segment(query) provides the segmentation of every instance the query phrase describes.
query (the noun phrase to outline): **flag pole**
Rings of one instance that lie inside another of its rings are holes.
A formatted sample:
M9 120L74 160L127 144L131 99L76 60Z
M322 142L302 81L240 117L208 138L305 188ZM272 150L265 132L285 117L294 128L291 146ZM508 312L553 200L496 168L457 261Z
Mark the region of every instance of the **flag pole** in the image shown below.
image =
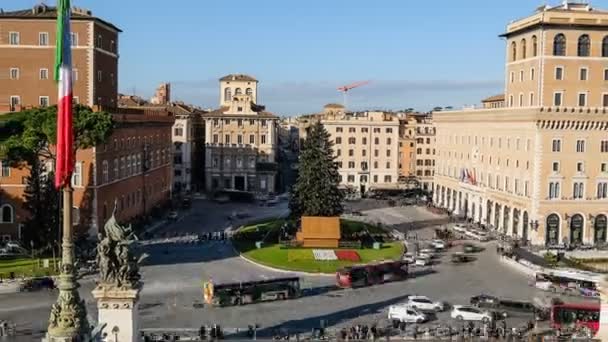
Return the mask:
M57 9L57 40L55 64L55 79L58 83L57 124L57 149L55 181L56 187L61 189L63 201L63 213L62 259L58 284L59 294L56 303L52 305L48 325L46 342L83 342L89 340L91 331L87 318L85 302L80 299L78 290L79 286L76 277L76 271L74 253L72 212L73 204L73 191L71 185L71 177L74 166L74 155L72 117L72 99L70 21L71 17L70 0L58 0Z

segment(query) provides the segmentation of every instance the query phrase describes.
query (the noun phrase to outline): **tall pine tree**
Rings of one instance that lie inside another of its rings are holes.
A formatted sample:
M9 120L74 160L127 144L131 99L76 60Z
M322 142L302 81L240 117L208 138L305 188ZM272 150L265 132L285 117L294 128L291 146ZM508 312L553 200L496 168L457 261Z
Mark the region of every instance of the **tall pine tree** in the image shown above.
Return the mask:
M338 167L333 154L333 143L329 141L330 135L319 121L312 126L302 148L299 160L299 171L296 183L293 187L289 204L292 216L296 217L305 216L319 216L326 217L339 216L343 211L342 203L344 194L338 189L339 179Z
M41 162L37 162L31 167L30 174L27 179L27 184L24 193L24 202L23 207L28 212L28 216L24 222L22 234L22 238L24 245L29 246L32 241L35 249L44 249L51 248L59 239L59 193L55 188L53 182L54 177L52 173L47 173Z

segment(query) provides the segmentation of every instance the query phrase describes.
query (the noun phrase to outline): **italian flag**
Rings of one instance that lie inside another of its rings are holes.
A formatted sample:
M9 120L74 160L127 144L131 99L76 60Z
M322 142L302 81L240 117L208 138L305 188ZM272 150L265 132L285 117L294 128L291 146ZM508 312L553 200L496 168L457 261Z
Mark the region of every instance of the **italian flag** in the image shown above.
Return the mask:
M57 7L57 25L55 67L55 80L58 84L57 130L55 184L58 189L70 185L71 177L74 167L72 119L73 115L72 65L70 23L70 0L58 0Z

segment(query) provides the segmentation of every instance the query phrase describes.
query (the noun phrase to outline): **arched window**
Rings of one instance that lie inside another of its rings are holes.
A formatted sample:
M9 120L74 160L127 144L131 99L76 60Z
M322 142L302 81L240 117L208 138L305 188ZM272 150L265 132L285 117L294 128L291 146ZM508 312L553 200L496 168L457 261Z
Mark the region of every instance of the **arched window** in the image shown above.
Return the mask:
M235 96L242 95L242 91L241 88L236 88L235 91Z
M602 57L608 57L608 36L605 36L602 42Z
M517 58L517 50L516 43L514 42L512 42L511 47L511 61L515 61Z
M526 39L522 39L520 46L522 53L521 52L522 58L522 59L526 59L527 55Z
M252 88L247 88L246 91L246 95L251 96L252 94Z
M229 101L233 100L230 98L232 97L231 92L231 88L225 88L224 93L224 101Z
M532 56L535 57L537 56L538 50L538 45L537 38L536 36L532 36Z
M2 219L1 223L13 223L13 208L12 206L8 204L4 204L1 208L1 219Z
M560 33L555 36L554 40L553 51L553 55L558 56L565 56L566 54L566 40L565 35Z
M588 35L584 34L579 37L578 42L578 48L577 50L578 56L583 57L588 57L590 54L590 39Z

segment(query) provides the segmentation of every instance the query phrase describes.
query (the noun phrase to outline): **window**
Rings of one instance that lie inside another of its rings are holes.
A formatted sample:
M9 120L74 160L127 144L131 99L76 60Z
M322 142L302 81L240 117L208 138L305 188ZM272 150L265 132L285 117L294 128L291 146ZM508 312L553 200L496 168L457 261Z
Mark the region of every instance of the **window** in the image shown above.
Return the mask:
M552 152L561 152L561 139L553 139L552 144Z
M219 138L218 134L214 134L213 137L213 143L217 144L218 142L219 144Z
M581 182L575 182L573 185L573 198L576 199L582 199L584 196L584 184Z
M556 173L558 173L560 171L559 162L553 162L552 165L552 171Z
M246 92L244 93L248 96L251 96L252 94L252 88L246 88Z
M111 40L110 45L110 52L116 52L116 44L114 40Z
M579 37L578 42L578 46L577 53L579 57L588 57L590 54L590 40L589 35L585 34Z
M239 134L238 136L237 134L237 144L243 144L243 136Z
M533 81L535 77L535 70L536 69L532 68L530 70L530 79Z
M250 144L254 144L255 142L255 136L254 134L250 134L249 138L249 142Z
M554 100L553 102L554 106L561 106L562 104L562 95L564 95L560 92L555 92L554 95Z
M608 107L608 94L604 93L606 94L602 94L602 103L603 107Z
M49 42L49 36L48 32L40 32L39 35L39 45L42 46L47 46Z
M349 161L348 164L348 168L350 169L354 169L355 167L355 162L353 161Z
M379 140L380 141L378 137L377 137L375 139L374 137L374 142L377 146L378 145L380 144Z
M556 67L555 70L555 79L558 80L563 80L563 71L564 71L563 67Z
M364 133L368 133L369 131L367 127L363 127L362 129L361 127L361 132Z
M519 74L519 81L522 82L524 81L524 72L522 69Z
M565 35L560 33L561 34L557 34L554 38L553 49L553 55L556 56L565 56L566 54L566 40Z
M386 168L389 169L391 168L391 163L390 162L386 162Z
M41 68L39 71L39 76L40 80L47 80L48 78L48 69L44 68Z
M579 73L579 79L582 81L587 81L588 77L588 68L580 68Z
M527 55L526 46L526 40L524 39L522 39L520 46L522 51L521 56L522 54L522 59L526 59Z
M597 198L600 199L604 199L608 198L608 183L604 182L600 182L597 186Z
M387 133L392 133L392 131L393 133L392 128L386 128L385 131Z
M39 99L39 106L42 107L48 107L49 105L49 97L47 96L40 96Z
M381 129L379 128L373 128L373 132L376 133L381 133Z
M261 135L261 144L266 144L266 135Z
M356 138L352 137L351 137L348 139L348 143L352 145L352 144L356 144Z
M353 175L348 175L347 178L347 182L351 183L355 181L355 176Z
M374 150L374 156L377 157L379 156L379 150L375 149L377 150Z
M392 139L391 138L387 138L387 143L386 141L387 145L390 145L392 143Z
M529 106L533 106L534 104L534 94L532 91L529 95Z
M362 144L365 145L367 144L367 139L368 138L364 137L362 139Z
M237 96L242 95L242 91L241 88L236 88L235 91L235 96Z
M350 156L348 157L353 157L354 155L354 151L353 149L349 149L348 155Z
M226 134L225 137L224 143L226 144L230 144L230 134Z
M374 169L378 169L379 167L379 165L377 161L374 161Z
M224 102L231 101L232 97L231 92L231 88L228 87L224 89Z
M509 98L509 107L513 107L514 100L513 99L513 95L510 95Z
M600 145L600 152L603 153L608 153L608 140L602 140Z
M183 125L179 124L174 128L174 135L179 137L183 136Z
M391 156L391 150L389 149L390 150L386 150L386 156L389 157Z
M336 152L336 156L339 156L337 157L341 156L341 149L337 149Z
M113 179L116 180L120 178L119 173L119 163L118 159L114 159L113 163L113 167L114 173Z
M521 107L523 106L523 102L524 96L523 94L519 94L519 106Z
M584 163L582 162L577 162L577 164L576 168L577 172L581 173L584 172Z
M1 176L4 177L10 177L11 172L10 171L10 164L8 160L2 160L1 165L2 169L1 172Z
M2 214L2 223L13 223L13 208L12 206L8 204L4 204L1 208Z
M356 133L356 128L352 127L349 128L349 133Z
M72 186L75 187L81 187L82 185L82 162L76 162L74 167L74 171L72 177Z
M386 183L390 183L392 181L392 177L389 175L385 175L384 178L384 182Z
M576 152L580 153L584 153L585 151L585 140L579 139L576 143Z
M261 124L262 127L266 127L267 125L267 121L265 120L260 120Z
M549 199L558 199L560 196L560 183L558 182L550 182L549 185Z
M97 81L100 82L102 81L102 72L103 71L99 70L97 72Z
M336 137L335 142L337 144L341 144L342 142L342 141L341 137Z
M338 133L342 133L343 132L343 128L341 127L336 127L336 132Z
M9 32L9 44L12 45L19 45L20 43L20 36L19 32Z
M100 35L98 35L96 42L96 47L98 48L102 48L102 36Z
M11 68L10 71L10 78L11 80L15 80L19 79L19 68Z
M532 36L532 56L535 57L537 56L538 48L537 36L533 35L535 36Z
M515 42L512 42L511 47L511 61L516 61L517 59L517 47Z
M603 173L604 173L608 172L608 163L601 163L600 171Z
M74 46L78 46L78 34L73 32L71 32L71 45Z
M578 106L581 107L585 107L587 104L587 93L579 93L578 96Z

